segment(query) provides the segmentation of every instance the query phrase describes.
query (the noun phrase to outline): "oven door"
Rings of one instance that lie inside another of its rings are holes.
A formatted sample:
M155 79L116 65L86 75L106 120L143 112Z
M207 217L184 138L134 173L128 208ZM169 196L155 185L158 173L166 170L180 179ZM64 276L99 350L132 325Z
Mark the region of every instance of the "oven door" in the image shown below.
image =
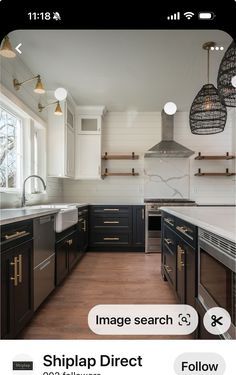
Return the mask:
M236 299L235 294L236 290L235 277L235 263L229 259L226 255L220 252L211 245L200 238L198 249L198 260L199 264L198 283L198 299L204 307L207 310L213 307L221 307L228 311L231 317L232 323L229 331L222 336L225 338L235 338L236 314L235 310L236 306Z

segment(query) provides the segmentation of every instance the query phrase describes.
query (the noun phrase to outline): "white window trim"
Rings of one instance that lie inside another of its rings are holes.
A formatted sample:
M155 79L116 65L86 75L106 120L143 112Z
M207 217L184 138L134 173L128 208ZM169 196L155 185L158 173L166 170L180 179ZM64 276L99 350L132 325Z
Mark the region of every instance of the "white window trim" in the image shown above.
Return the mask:
M40 140L44 151L42 153L38 153L40 157L39 160L38 173L45 181L46 177L46 122L43 120L28 107L17 97L14 94L1 84L0 85L0 102L4 108L5 108L11 113L22 119L23 130L22 141L23 164L21 180L21 188L0 188L0 192L8 194L21 194L22 190L22 185L25 178L31 174L33 174L33 151L32 153L33 148L32 137L34 129L38 129L40 132ZM34 192L33 185L33 181L30 185L30 181L26 186L26 190L30 195ZM28 140L30 141L30 147L26 147L27 137L27 131L29 136Z

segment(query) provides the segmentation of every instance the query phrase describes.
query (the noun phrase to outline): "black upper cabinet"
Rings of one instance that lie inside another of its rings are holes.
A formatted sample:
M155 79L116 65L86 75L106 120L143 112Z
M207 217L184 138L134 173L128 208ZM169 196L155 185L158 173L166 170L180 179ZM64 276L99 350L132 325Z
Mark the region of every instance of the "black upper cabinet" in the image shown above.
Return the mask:
M133 206L133 246L144 247L145 245L145 207L142 205L138 206Z
M32 223L26 222L21 223L21 227L24 227L24 234L22 230L15 230L15 238L12 225L2 227L2 233L5 233L2 239L1 268L1 337L4 339L15 338L25 325L26 325L33 315L33 252L32 229Z

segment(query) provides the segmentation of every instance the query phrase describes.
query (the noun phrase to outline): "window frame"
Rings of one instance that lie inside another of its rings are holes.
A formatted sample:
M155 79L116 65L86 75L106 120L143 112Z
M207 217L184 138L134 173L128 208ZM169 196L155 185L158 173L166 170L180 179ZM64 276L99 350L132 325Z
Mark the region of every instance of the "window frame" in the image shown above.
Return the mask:
M2 102L0 102L0 107L11 115L17 117L20 121L21 122L20 127L20 141L19 139L20 147L20 174L18 187L0 187L0 192L11 193L16 193L21 191L21 187L23 182L24 164L24 150L23 143L25 124L25 119L18 113L13 109L15 108L10 108L9 106Z

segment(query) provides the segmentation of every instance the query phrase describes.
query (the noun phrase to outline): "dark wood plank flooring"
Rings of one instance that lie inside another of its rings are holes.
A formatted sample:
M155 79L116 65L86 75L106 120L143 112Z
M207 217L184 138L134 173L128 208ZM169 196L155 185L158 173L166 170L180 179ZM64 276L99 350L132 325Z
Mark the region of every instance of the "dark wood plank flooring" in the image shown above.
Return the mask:
M103 336L97 335L90 330L87 323L87 319L88 313L92 307L98 304L171 304L177 302L173 292L167 283L162 280L160 270L161 258L160 254L129 253L93 252L87 252L83 258L75 267L71 273L61 286L54 291L35 314L32 320L20 335L19 339L182 339L191 338L187 336Z

